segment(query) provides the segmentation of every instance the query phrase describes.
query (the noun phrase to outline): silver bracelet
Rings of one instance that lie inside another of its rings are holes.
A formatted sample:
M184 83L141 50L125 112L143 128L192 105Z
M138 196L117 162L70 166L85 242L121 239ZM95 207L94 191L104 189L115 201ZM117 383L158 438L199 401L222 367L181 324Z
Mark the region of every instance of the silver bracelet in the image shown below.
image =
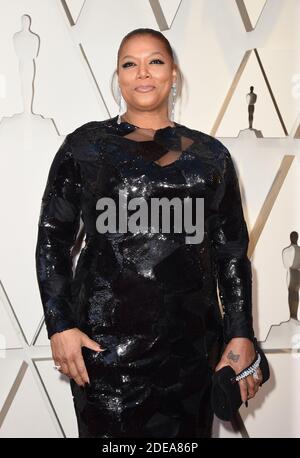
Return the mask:
M248 367L239 373L235 378L236 381L239 381L244 378L248 376L253 373L255 373L257 368L258 368L261 361L261 357L259 353L258 352L256 361Z

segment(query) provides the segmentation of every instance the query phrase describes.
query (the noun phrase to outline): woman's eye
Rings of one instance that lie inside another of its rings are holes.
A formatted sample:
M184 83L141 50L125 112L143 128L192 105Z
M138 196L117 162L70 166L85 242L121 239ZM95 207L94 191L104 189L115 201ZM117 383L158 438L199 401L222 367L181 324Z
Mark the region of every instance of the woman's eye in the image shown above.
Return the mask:
M127 62L121 66L124 68L125 68L129 66L128 64L132 64L132 62Z
M122 67L125 68L131 66L131 64L136 65L132 62L127 62L123 64ZM162 64L165 63L162 60L158 59L153 59L150 63L154 62L158 62Z

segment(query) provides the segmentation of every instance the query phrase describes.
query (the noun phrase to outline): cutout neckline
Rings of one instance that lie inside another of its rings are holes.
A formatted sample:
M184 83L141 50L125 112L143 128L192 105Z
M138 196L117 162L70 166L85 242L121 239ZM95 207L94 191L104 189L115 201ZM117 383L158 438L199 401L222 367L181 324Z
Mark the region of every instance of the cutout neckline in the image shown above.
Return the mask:
M134 143L146 143L150 141L154 141L160 133L163 133L168 131L173 132L177 129L183 127L183 125L174 121L173 120L174 126L166 126L162 128L156 130L148 128L142 128L122 119L121 115L121 123L116 125L122 128L126 127L130 129L130 131L140 130L140 129L153 132L152 140L139 141L126 137L126 135L121 137L126 141ZM157 162L153 160L149 160L144 158L142 154L137 153L136 156L144 161L150 163L154 167L161 169L166 169L176 165L182 161L185 155L189 150L192 145L189 145L186 149L182 151L179 157L173 161L164 165L162 165ZM118 115L113 118L117 124Z
M182 125L174 121L173 120L174 126L166 126L158 129L146 128L139 126L134 125L134 124L122 119L122 114L121 116L121 123L117 125L122 125L131 127L135 129L140 129L148 131L153 131L154 132L154 136L157 132L163 131L169 129L174 129L177 127L183 126ZM116 116L116 121L118 117L119 116Z

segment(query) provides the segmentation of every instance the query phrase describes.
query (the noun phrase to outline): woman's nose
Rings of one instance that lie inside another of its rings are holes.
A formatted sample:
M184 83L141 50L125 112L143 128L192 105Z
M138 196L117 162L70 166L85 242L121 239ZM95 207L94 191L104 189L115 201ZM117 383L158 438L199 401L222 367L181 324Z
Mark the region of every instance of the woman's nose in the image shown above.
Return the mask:
M148 66L142 65L141 65L138 70L138 76L143 77L150 77L148 68L146 67Z

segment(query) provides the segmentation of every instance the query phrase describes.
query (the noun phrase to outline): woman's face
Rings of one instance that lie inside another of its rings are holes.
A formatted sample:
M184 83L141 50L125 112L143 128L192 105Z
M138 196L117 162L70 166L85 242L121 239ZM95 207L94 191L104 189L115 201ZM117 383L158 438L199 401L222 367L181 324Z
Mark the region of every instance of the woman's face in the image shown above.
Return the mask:
M157 38L149 35L131 37L123 46L119 55L118 70L119 85L123 96L126 102L128 107L132 107L136 110L149 110L159 108L164 104L168 105L168 97L173 83L176 79L176 66L167 52L162 42Z

